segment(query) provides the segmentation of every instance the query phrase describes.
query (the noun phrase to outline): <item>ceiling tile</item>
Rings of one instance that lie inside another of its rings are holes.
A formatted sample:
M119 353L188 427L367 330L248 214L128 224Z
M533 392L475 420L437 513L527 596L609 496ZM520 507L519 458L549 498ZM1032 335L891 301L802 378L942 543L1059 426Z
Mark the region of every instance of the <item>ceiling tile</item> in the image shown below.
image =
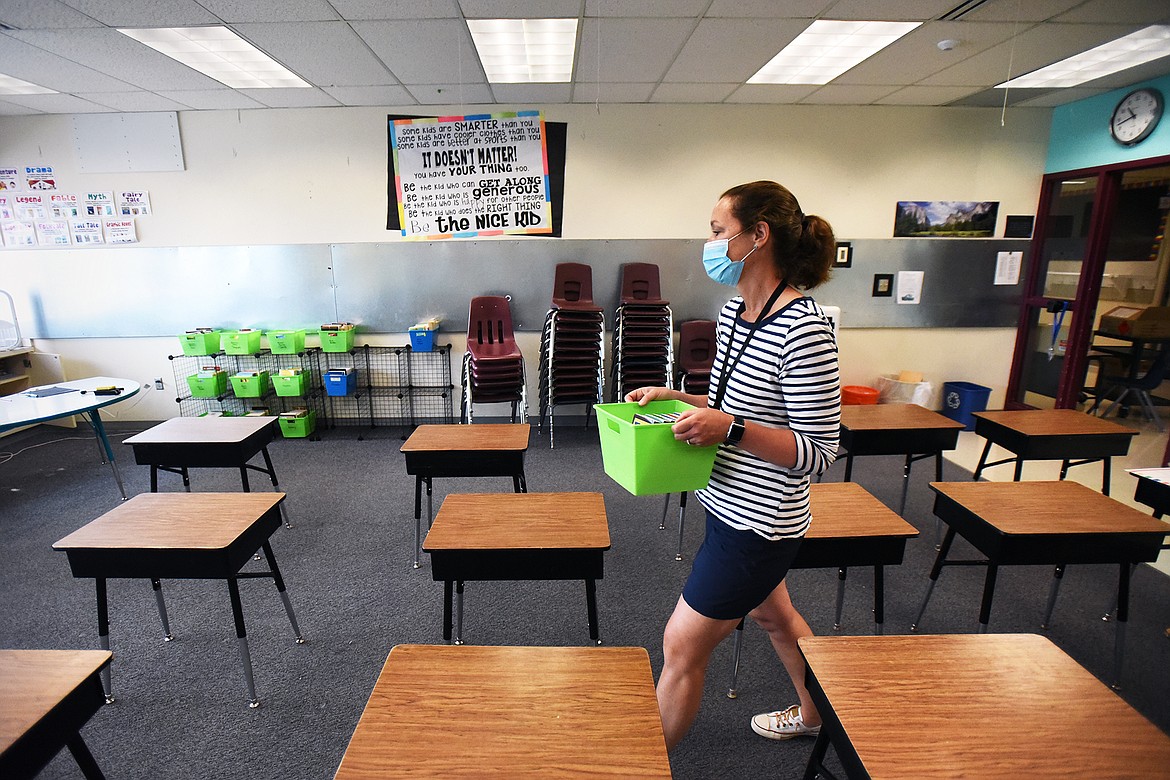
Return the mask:
M804 20L780 20L766 25L752 19L704 19L694 31L664 78L671 82L710 83L745 82L808 26Z
M83 66L55 54L28 44L11 36L18 33L0 34L0 72L61 92L85 91L130 91L134 89L133 85Z
M1029 0L1025 2L1019 0L1015 2L994 2L984 3L968 13L962 16L962 21L1038 22L1045 21L1081 4L1085 0Z
M656 18L673 17L697 17L703 14L711 0L623 0L619 2L612 0L586 0L584 16L589 17L614 18L627 17L652 17ZM822 3L826 0L816 0Z
M101 27L101 23L58 0L4 0L0 5L0 23L20 29L41 29L87 27Z
M226 87L210 90L158 91L159 95L175 100L198 110L222 110L263 108L264 105L236 91Z
M589 82L583 83L579 80L574 89L572 103L642 103L647 102L655 87L654 83L609 83L603 82L599 85L595 82Z
M292 88L275 88L273 89L241 89L235 90L255 100L265 106L272 108L318 107L337 107L340 103L320 89Z
M13 32L11 35L37 47L120 80L149 90L168 89L192 89L209 88L218 82L176 61L113 29L112 28ZM83 91L116 91L99 87L91 87Z
M811 20L827 12L835 4L835 0L788 0L784 3L773 0L714 0L704 16L708 18L782 18ZM830 15L824 18L837 18Z
M441 18L460 18L457 0L331 0L332 4L345 19L354 20L436 19Z
M963 98L982 89L978 86L970 86L966 87L958 86L932 87L913 86L904 87L893 93L873 102L879 105L901 105L942 106Z
M369 49L363 40L344 22L296 22L281 24L246 24L234 25L237 32L297 74L316 86L374 86L397 84L395 78Z
M351 86L323 87L324 91L344 105L349 106L390 106L409 105L415 102L414 98L404 86Z
M75 93L77 97L84 99L120 112L149 112L164 111L169 112L189 110L192 106L174 100L151 92L140 91L138 92L113 92L101 93L83 92Z
M45 112L25 106L15 104L4 101L0 101L0 115L31 115L44 113Z
M838 20L905 21L924 21L936 19L962 4L962 0L882 0L878 2L871 0L838 0L825 13L824 18Z
M730 103L757 104L795 104L818 88L814 85L785 85L763 84L744 84L724 101Z
M352 26L401 83L412 85L456 83L485 83L486 79L465 21L451 19L417 20L355 22Z
M509 18L513 19L526 18L577 18L580 11L580 0L460 0L459 4L465 18L480 19Z
M873 103L891 94L893 88L887 85L879 86L862 86L829 84L820 87L800 101L803 104L840 105L865 105Z
M534 105L554 103L568 103L571 97L572 85L567 83L562 83L553 84L544 83L540 84L491 84L491 90L495 97L495 102L513 105Z
M110 112L111 109L77 97L70 94L35 94L31 95L5 95L5 101L50 113L93 113Z
M727 83L723 84L709 83L662 83L654 92L651 98L651 102L660 103L721 103L739 87L739 83Z
M69 5L104 24L116 27L151 27L166 26L171 27L216 24L220 21L195 0L150 0L146 2L139 0L63 0Z
M256 2L256 0L199 0L201 5L227 23L288 22L333 21L341 18L327 0L282 0L278 2Z
M1011 38L1015 31L1015 25L1002 23L934 22L925 24L904 36L896 44L878 52L834 80L838 84L913 84L933 74L946 69ZM955 40L958 44L950 52L938 49L938 42L947 39Z
M1052 107L1076 100L1103 94L1109 90L1105 88L1077 87L1066 88L1066 89L1047 91L1046 93L1030 99L1025 99L1015 104L1024 107Z
M485 82L480 84L448 85L439 85L427 84L406 86L417 102L426 105L489 105L493 103L493 96L491 90Z
M1114 23L1121 19L1136 25L1147 25L1170 22L1170 3L1147 0L1089 0L1067 12L1056 16L1052 21L1072 23Z
M587 19L583 23L575 72L575 79L613 83L658 81L665 74L677 52L682 48L693 25L691 21L682 19ZM652 40L654 45L645 45Z

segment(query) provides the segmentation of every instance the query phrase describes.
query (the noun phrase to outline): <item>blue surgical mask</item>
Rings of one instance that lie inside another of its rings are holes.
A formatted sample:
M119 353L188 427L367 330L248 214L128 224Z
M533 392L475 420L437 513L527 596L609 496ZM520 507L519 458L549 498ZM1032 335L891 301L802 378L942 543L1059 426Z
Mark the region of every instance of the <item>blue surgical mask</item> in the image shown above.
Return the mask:
M721 284L732 286L736 286L740 279L744 266L743 261L757 249L756 245L739 261L732 261L728 255L728 248L729 242L740 235L745 231L741 231L731 238L709 241L704 244L703 255L703 262L706 273L713 280Z

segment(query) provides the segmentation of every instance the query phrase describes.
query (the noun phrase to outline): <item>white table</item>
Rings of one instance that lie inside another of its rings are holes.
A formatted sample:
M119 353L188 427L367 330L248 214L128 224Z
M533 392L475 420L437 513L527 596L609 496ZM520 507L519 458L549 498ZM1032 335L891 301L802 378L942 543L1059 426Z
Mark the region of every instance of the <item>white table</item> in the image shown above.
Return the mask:
M36 387L16 394L0 397L0 432L10 429L74 415L80 415L89 422L99 443L99 448L110 465L123 501L127 498L115 458L99 414L99 409L125 400L137 394L141 388L139 383L128 379L100 376ZM45 397L34 397L35 392L51 387L65 388L72 391ZM119 395L94 395L94 389L105 386L114 386L122 389Z

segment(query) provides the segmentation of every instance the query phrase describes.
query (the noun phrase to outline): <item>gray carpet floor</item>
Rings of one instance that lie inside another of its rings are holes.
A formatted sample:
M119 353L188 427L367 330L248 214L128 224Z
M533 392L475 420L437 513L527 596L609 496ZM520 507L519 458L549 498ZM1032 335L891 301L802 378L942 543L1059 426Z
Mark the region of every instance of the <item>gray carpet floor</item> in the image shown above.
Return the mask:
M111 580L109 595L116 703L99 711L82 733L110 780L160 777L325 780L333 776L389 649L399 643L440 643L442 585L432 581L425 554L421 570L411 568L413 480L405 472L400 429L327 432L322 441L276 440L270 448L295 528L277 530L271 541L308 643L297 646L270 579L245 580L241 587L261 709L247 709L226 587L221 581L163 581L175 640L165 645L149 585L146 581ZM93 582L72 579L65 556L50 549L53 542L117 505L116 488L85 429L72 432L44 426L0 440L0 648L96 648L97 632ZM602 637L606 645L647 647L656 675L661 666L661 633L688 572L690 556L701 541L702 510L694 499L688 507L683 562L675 562L677 499L672 502L666 530L659 530L663 497L632 497L603 474L596 430L558 425L555 450L534 430L525 468L531 491L598 491L604 494L612 539L598 591ZM737 699L727 699L732 642L724 642L712 659L702 709L691 733L670 757L675 778L795 778L802 774L813 741L772 742L754 735L747 723L753 713L794 703L790 684L761 630L748 626ZM588 645L583 583L468 583L463 638L473 644ZM1128 649L1121 696L1166 732L1170 727L1170 578L1144 565L1134 575ZM1048 637L1098 677L1109 678L1114 627L1100 619L1116 588L1116 567L1070 566ZM905 517L923 532L909 544L904 565L886 570L887 633L907 633L921 599L935 552L929 461L916 465ZM1036 567L1001 568L991 625L992 632L1038 632L1052 570ZM923 632L951 633L975 631L983 570L957 567L944 571L922 625ZM831 633L836 589L835 570L795 571L789 579L794 598L816 633ZM901 458L859 458L853 478L894 509L900 496ZM842 634L871 633L872 579L869 569L850 572ZM435 480L435 508L448 492L510 491L508 479ZM193 471L194 490L239 490L237 472ZM148 474L120 444L122 470L130 494L148 491ZM456 740L475 739L475 711L454 722L434 724ZM41 773L45 779L81 777L66 751ZM109 425L118 440L144 424ZM968 480L971 475L947 463L945 479ZM163 490L180 491L179 477L162 475ZM959 540L951 556L972 556L974 551ZM838 462L825 479L839 482L845 469ZM1077 707L1076 701L1053 701L1053 707Z

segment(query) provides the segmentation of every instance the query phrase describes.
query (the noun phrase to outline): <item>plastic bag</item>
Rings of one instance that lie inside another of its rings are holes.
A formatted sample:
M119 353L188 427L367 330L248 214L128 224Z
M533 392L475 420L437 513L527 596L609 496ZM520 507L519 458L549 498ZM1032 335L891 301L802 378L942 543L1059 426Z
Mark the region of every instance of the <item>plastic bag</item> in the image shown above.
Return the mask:
M912 403L928 408L933 394L933 388L930 382L907 382L899 381L896 375L883 375L878 378L876 385L879 392L879 403Z

